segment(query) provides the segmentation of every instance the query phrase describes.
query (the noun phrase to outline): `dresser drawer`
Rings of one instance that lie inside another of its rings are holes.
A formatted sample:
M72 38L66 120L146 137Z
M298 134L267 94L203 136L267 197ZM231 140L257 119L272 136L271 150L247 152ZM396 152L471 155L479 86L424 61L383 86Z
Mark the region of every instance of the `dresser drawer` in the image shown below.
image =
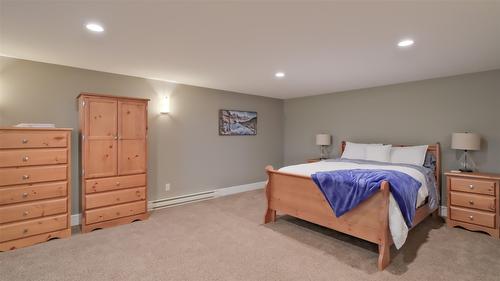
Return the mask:
M66 198L61 198L59 199L53 199L41 201L26 203L11 205L0 207L0 223L5 223L47 216L59 214L67 212L67 202Z
M25 132L17 131L0 131L0 149L11 148L40 148L61 147L65 147L68 145L67 136L67 132L59 132L51 131L53 132L42 131L38 132L34 131Z
M451 192L450 197L451 205L464 207L478 209L488 211L492 211L492 212L496 211L496 201L495 197L480 195L473 194L469 193Z
M66 180L67 174L67 165L54 165L52 166L23 167L21 168L0 168L0 179L1 177L0 186L20 184L51 181Z
M91 194L86 196L85 201L85 205L87 209L91 209L99 207L107 206L136 201L141 200L145 200L145 187L141 187L139 188L135 188L108 192Z
M476 210L462 208L456 207L450 207L450 213L451 211L450 218L453 220L455 220L469 223L483 226L492 228L496 228L496 217L494 213L485 212Z
M87 194L98 192L108 191L127 188L145 186L146 184L146 174L139 174L135 175L114 177L91 179L85 181L85 189Z
M28 237L34 235L64 229L68 227L67 215L58 215L56 216L46 217L38 219L31 220L0 225L0 242L8 241L10 240Z
M454 191L458 191L490 195L494 196L495 194L496 181L485 180L477 179L469 179L454 177L450 178L450 189Z
M67 194L67 182L62 182L47 183L35 184L19 185L0 188L0 205L10 204L14 203L25 202L36 200L52 198L61 197L65 197Z
M19 149L14 150L0 150L0 168L6 167L23 166L42 165L67 164L67 149L24 149L26 150Z
M142 201L107 207L91 210L85 211L86 217L86 224L90 224L95 223L106 221L123 217L144 213L146 212L146 203L143 199Z

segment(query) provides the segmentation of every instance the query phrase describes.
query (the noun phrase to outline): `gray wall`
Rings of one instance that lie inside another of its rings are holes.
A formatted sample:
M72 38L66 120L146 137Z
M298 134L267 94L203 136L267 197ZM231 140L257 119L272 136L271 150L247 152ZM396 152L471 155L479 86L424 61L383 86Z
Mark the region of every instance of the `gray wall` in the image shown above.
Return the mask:
M285 165L304 162L308 158L319 157L319 149L314 144L314 138L317 133L329 133L333 135L332 156L338 156L339 145L342 140L349 140L357 142L378 142L398 144L426 144L441 142L443 171L457 167L459 153L450 149L451 133L466 131L479 133L483 138L481 151L471 153L479 171L500 173L500 70L491 71L380 87L286 100L284 105L285 123L285 136L284 149Z
M283 160L283 104L281 100L184 85L179 85L158 81L29 61L0 57L0 126L7 126L23 122L47 122L54 123L59 127L73 127L73 164L72 178L73 194L80 194L77 172L78 167L77 120L76 96L82 91L152 99L149 105L149 199L157 199L261 181L265 180L264 167L269 164L281 167ZM224 137L218 135L218 109L233 109L258 111L258 136ZM171 113L167 115L159 115L159 98L166 93L171 95ZM73 196L73 213L79 213L79 196ZM171 191L165 192L165 183L171 183Z

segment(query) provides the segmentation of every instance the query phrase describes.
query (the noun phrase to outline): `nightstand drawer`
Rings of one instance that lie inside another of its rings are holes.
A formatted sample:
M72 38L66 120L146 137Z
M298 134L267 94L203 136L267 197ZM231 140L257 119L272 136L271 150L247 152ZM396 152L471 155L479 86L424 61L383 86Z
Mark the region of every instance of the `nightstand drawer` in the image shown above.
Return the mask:
M496 201L494 197L467 193L455 192L451 192L450 198L451 202L451 205L477 209L488 211L492 211L492 212L496 211Z
M450 189L454 191L458 191L490 195L494 196L495 194L496 181L483 180L479 179L462 178L456 177L450 177Z
M488 227L491 228L495 228L496 224L495 223L496 217L494 213L491 213L480 211L475 210L456 207L450 207L451 212L450 217L453 220L455 220L469 223Z

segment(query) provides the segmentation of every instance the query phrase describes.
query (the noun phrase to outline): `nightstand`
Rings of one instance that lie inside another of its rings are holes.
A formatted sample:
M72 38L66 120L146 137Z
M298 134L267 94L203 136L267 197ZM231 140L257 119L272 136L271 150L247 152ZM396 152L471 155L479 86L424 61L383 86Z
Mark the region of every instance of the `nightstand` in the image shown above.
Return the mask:
M483 231L498 239L500 238L499 223L500 214L499 197L500 174L472 173L463 172L461 173L449 172L445 174L447 178L448 212L447 225L450 227L460 226L469 230L476 231Z

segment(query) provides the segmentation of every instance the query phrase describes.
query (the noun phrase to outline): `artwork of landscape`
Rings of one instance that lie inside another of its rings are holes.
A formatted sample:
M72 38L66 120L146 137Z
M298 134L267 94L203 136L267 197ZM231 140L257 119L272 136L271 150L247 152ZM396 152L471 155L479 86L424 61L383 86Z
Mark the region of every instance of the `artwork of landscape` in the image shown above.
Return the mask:
M248 111L226 110L220 110L219 115L219 135L226 136L237 136L252 135L256 135L257 131L257 112Z

